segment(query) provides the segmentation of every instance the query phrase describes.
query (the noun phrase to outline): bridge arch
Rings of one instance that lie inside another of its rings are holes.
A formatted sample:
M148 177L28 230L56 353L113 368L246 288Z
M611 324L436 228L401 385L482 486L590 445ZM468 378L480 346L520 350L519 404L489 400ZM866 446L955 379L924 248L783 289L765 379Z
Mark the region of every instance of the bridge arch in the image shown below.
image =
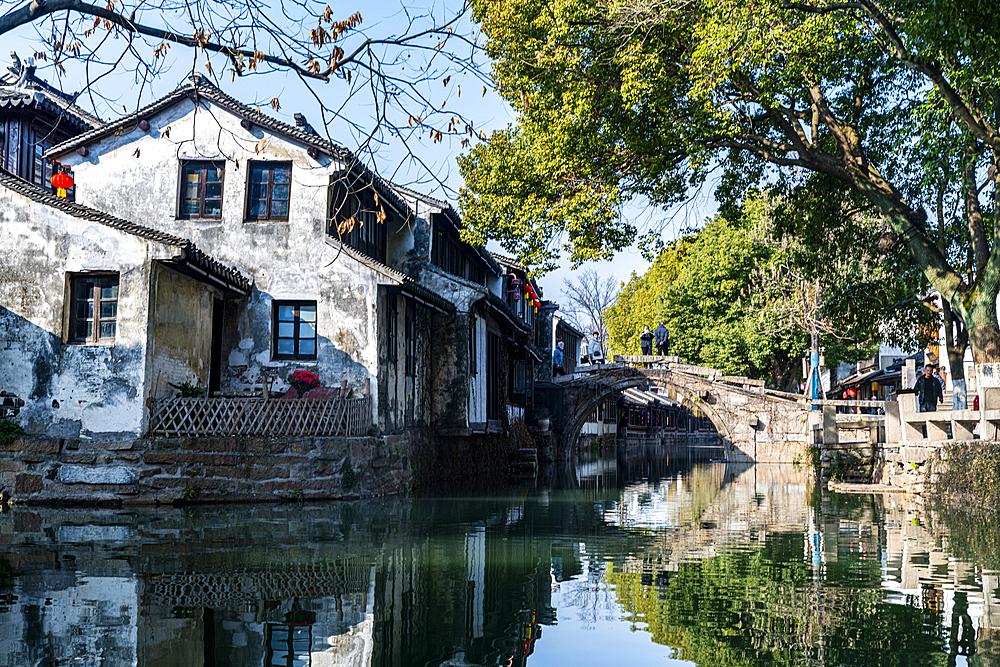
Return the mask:
M616 367L596 370L587 376L566 382L566 405L571 408L567 413L559 444L558 457L567 459L593 408L601 401L626 389L654 384L671 392L672 396L684 409L703 411L721 437L728 460L791 461L803 455L806 442L808 407L790 400L769 395L765 393L666 368L642 369Z
M681 407L690 411L702 411L713 425L725 442L731 437L731 426L710 400L701 400L697 393L687 390L661 378L653 378L640 374L606 385L601 385L594 390L593 394L583 401L578 403L572 415L565 423L561 439L562 443L561 453L568 457L593 409L608 397L618 394L629 388L644 388L652 383L675 393L673 398Z

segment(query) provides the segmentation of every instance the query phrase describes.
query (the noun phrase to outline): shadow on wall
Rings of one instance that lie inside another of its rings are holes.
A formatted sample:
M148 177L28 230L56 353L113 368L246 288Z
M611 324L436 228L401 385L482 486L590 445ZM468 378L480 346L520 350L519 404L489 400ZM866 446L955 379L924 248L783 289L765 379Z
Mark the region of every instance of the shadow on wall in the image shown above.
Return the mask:
M28 434L65 438L100 440L117 440L139 437L142 428L143 404L140 392L145 363L143 346L120 346L63 345L59 337L5 308L0 306L0 331L4 332L0 346L0 390L10 392L26 402L20 413L20 423Z
M376 391L374 374L351 356L351 352L358 354L367 343L346 329L338 329L342 335L337 342L318 334L316 339L317 349L316 359L273 359L272 337L273 304L276 299L271 294L259 291L255 285L248 301L229 301L226 306L222 366L223 370L221 387L223 391L241 391L260 390L265 372L272 379L272 390L281 391L288 388L287 377L296 370L309 370L317 373L323 386L338 386L346 379L349 386L359 391L364 391L366 378L372 380L372 393Z

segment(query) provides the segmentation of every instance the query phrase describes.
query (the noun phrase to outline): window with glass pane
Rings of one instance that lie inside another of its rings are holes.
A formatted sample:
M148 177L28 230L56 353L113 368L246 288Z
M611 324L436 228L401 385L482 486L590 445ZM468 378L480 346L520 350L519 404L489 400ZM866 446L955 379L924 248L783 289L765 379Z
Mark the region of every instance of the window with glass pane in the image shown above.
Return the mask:
M317 310L315 301L307 302L274 302L274 358L315 358L317 346L316 325L316 318Z
M225 161L186 161L182 163L180 218L187 219L209 218L210 219L221 218Z
M286 162L251 162L250 167L247 210L247 220L253 221L266 220L274 220L283 221L288 219L290 192L290 180L291 164Z
M114 342L117 331L117 308L119 279L118 274L86 274L71 277L70 342L101 343Z

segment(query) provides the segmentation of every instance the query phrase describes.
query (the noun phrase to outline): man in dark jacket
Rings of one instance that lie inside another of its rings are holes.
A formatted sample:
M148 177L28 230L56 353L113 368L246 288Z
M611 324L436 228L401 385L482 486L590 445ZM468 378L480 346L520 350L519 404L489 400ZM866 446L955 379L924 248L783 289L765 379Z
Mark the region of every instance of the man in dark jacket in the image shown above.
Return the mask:
M644 356L650 356L652 353L652 347L654 339L654 335L650 330L648 326L644 326L643 331L640 335L640 342L641 354ZM651 365L648 361L643 363L645 368L650 368Z
M659 324L653 333L658 355L667 356L669 349L669 331L665 326L663 321L660 321Z
M927 412L936 411L937 404L943 400L943 395L941 383L933 374L934 368L933 364L926 364L923 375L917 379L914 388L917 392L920 412Z

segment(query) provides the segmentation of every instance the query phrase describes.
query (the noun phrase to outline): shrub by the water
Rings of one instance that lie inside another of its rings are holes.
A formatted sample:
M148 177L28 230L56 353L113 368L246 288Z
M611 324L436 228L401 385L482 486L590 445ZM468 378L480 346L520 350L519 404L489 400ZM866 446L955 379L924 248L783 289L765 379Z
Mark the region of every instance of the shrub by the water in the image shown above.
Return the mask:
M1000 442L989 441L971 445L965 444L946 447L947 469L943 471L935 486L935 495L947 504L973 509L990 510L1000 509Z

